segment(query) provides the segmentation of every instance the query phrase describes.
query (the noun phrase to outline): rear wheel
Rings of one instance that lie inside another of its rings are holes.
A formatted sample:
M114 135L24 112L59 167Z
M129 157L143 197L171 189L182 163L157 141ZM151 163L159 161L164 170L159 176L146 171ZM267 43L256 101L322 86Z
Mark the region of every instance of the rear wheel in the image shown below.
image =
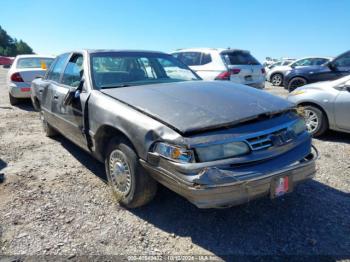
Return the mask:
M328 121L326 116L323 111L316 107L311 105L308 105L304 107L304 111L305 115L304 117L306 124L308 132L315 137L320 136L325 133L325 132L328 128Z
M296 77L294 78L293 78L289 81L288 86L288 91L291 92L295 90L295 89L299 87L307 84L307 80L305 78L301 77Z
M278 73L276 73L272 75L271 78L271 82L273 86L281 86L283 82L283 78L282 74Z
M58 135L58 133L46 120L42 110L40 112L40 119L42 122L43 129L45 133L46 136L49 137L53 137L57 135Z
M105 160L105 167L108 181L115 199L123 206L130 208L136 208L145 205L153 199L157 190L157 183L144 169L141 165L137 156L130 143L123 139L119 141L117 139L113 139L110 143L107 150L107 156Z
M9 93L9 100L11 105L13 105L13 106L18 104L19 103L19 99L14 97Z

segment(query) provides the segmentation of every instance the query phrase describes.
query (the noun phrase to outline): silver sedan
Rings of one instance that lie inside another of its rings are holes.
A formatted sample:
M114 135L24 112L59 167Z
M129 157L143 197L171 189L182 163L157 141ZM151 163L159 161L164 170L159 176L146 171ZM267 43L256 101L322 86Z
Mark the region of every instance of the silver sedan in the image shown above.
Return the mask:
M297 88L297 89L288 95L288 100L296 104L304 109L304 114L307 127L309 132L314 136L320 136L328 129L330 129L350 133L350 75L337 80L314 83Z

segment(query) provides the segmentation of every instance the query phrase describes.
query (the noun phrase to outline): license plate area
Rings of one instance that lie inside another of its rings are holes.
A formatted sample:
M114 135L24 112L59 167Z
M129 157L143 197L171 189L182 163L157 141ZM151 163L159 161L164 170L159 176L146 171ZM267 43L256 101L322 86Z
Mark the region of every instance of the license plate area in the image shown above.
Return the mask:
M247 75L246 77L245 75L245 80L248 81L252 81L253 80L252 75Z
M281 197L282 196L293 191L293 181L291 176L286 175L282 175L273 179L271 182L270 193L270 197L273 198Z

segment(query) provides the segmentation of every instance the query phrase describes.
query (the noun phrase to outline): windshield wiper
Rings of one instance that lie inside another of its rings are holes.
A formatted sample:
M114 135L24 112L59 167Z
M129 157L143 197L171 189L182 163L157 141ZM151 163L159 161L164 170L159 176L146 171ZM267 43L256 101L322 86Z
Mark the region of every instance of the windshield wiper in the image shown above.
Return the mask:
M126 87L131 86L131 84L123 83L115 85L106 85L100 86L100 90L101 89L115 88Z

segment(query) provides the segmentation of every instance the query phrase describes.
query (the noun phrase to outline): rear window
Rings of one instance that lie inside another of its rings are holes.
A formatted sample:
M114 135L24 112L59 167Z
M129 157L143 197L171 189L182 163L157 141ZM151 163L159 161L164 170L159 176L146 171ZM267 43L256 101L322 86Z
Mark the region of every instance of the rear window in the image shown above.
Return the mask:
M231 65L260 65L259 61L256 60L250 53L246 52L239 51L236 51L232 52L222 52L221 55L223 58L226 64Z
M20 58L17 62L17 68L21 69L22 68L41 68L44 66L47 68L49 68L54 59L50 58Z

